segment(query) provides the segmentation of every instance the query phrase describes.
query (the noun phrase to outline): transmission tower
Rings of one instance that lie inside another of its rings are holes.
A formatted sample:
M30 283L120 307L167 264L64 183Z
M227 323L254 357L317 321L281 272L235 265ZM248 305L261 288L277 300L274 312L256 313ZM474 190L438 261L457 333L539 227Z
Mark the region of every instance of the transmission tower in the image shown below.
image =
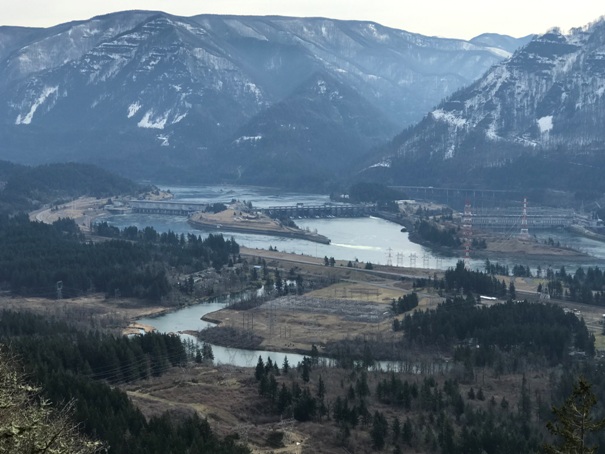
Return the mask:
M409 255L410 265L411 268L415 268L416 267L416 263L417 255L414 253L412 253Z
M520 239L524 240L528 240L530 236L529 235L527 217L527 200L528 199L524 198L523 203L523 209L521 223L521 228L519 236Z
M63 283L62 281L58 281L56 284L57 299L60 300L62 299L62 295Z
M430 257L427 252L425 252L422 257L423 261L423 268L426 269L430 268L430 264L429 261Z
M388 266L392 266L392 250L390 247L386 250L388 251L387 257L387 261L386 265Z
M466 267L470 267L470 255L472 240L472 217L471 204L468 199L465 204L464 212L462 220L462 229L464 241L465 254L464 255L464 262Z
M396 254L396 257L397 267L399 267L403 266L404 254L400 252Z

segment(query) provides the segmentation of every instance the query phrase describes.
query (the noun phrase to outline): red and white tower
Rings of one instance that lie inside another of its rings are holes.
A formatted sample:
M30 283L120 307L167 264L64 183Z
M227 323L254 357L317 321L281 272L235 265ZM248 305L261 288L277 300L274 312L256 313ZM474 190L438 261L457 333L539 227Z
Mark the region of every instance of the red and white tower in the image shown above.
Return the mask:
M465 252L464 259L465 266L469 268L470 262L470 253L472 241L472 214L470 201L467 200L465 204L464 213L462 219L462 230L464 241Z
M523 209L521 223L521 228L519 236L520 239L525 240L529 240L530 237L528 229L527 214L527 200L528 199L524 198L523 205Z

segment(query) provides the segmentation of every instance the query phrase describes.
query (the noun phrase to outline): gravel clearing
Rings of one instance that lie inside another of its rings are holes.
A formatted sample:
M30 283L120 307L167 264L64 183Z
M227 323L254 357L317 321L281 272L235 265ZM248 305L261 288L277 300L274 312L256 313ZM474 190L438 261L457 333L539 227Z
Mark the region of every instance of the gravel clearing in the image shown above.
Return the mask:
M336 315L348 321L371 323L379 323L391 317L392 315L388 307L383 304L379 304L360 300L351 300L316 298L298 295L288 295L270 301L263 304L260 308L266 310L275 309Z

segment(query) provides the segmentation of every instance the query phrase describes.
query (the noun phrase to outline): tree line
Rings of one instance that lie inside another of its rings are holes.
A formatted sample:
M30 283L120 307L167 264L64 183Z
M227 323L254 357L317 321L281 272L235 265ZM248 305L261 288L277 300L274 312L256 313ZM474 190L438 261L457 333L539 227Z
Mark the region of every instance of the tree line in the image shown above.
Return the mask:
M455 228L440 228L428 221L424 220L415 222L413 235L419 237L421 241L434 244L445 247L452 248L457 248L462 244L456 233Z
M172 415L164 414L147 420L124 393L116 387L108 385L164 373L171 366L184 364L191 357L177 336L152 333L132 338L107 336L96 333L81 333L67 323L51 320L36 315L4 311L0 315L0 342L10 345L13 352L22 362L29 379L40 388L43 397L53 402L65 402L74 401L73 420L81 421L80 428L84 434L104 442L111 454L143 454L156 453L180 454L188 452L209 452L221 454L249 454L249 449L239 444L233 435L222 439L214 434L208 422L195 414L175 420Z
M532 415L532 405L528 384L523 380L518 399L520 403L514 407L506 398L490 395L479 386L476 391L471 387L464 392L456 378L437 380L434 376L415 377L410 381L393 372L368 372L364 366L343 371L337 368L327 368L310 356L306 356L296 367L291 367L286 358L282 367L271 361L264 362L260 356L254 373L259 389L259 394L267 399L266 411L284 418L293 418L300 422L313 421L332 426L337 436L331 440L335 445L363 450L367 447L380 452L388 447L389 452L401 453L405 448L423 452L460 453L510 453L512 448L515 452L536 452L540 445L540 431Z
M159 234L151 227L140 230L132 226L118 232L111 240L93 243L84 240L73 220L61 219L50 225L30 221L26 215L0 217L0 285L18 295L31 296L58 297L57 287L60 282L61 297L71 297L93 292L103 292L109 297L117 296L142 298L158 301L172 289L167 275L170 268L192 271L204 269L211 265L218 268L228 264L231 257L239 252L239 245L232 239L227 241L220 235L211 235L204 239L196 235L178 236L171 232ZM115 232L110 226L104 224L99 227L102 233Z
M477 307L473 298L459 298L448 299L434 310L418 311L404 317L401 323L405 338L408 342L427 346L431 345L447 348L457 345L466 345L478 346L473 354L475 361L481 365L494 365L498 351L513 353L517 355L534 355L545 360L551 365L568 362L568 354L570 347L583 351L588 355L594 355L594 336L590 334L585 324L573 314L564 312L561 307L553 305L511 301L486 307Z
M116 194L135 194L154 189L149 186L142 186L128 179L116 175L93 165L78 163L62 163L48 164L32 167L15 164L0 160L0 179L6 182L3 189L0 193L0 213L12 214L18 211L29 211L37 208L43 204L59 204L84 195L95 197L109 197Z

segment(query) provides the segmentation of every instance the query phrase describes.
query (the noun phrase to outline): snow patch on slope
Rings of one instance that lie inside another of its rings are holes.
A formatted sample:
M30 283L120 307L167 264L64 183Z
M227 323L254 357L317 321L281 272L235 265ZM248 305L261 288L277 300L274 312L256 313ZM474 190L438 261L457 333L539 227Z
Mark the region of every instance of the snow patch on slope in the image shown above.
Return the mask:
M319 89L319 93L321 94L325 94L326 90L327 90L325 81L321 80L317 80L317 85Z
M42 105L48 98L50 96L58 91L58 86L52 87L45 86L42 92L31 107L28 113L23 117L19 114L15 122L16 125L25 124L30 124L36 111L40 105Z
M161 134L157 136L157 138L160 142L160 146L165 147L170 146L169 140L170 136L168 135L163 135Z
M537 120L538 125L541 133L543 134L547 133L551 131L553 127L553 116L551 115L549 116L541 117L541 118Z
M438 109L430 113L435 120L442 121L447 123L455 127L463 127L468 123L465 119L457 116L451 112L447 112L441 109Z
M162 116L159 117L155 116L153 110L148 110L145 114L143 118L139 121L137 125L141 128L156 129L164 129L166 124L168 115L166 113Z
M500 48L492 47L487 47L487 50L500 57L505 58L510 58L512 55L512 53L506 50Z
M183 113L178 115L173 119L171 123L174 124L176 124L183 120L187 115L187 113Z
M141 105L138 101L136 102L131 104L128 108L128 112L127 117L130 118L134 116L138 111L141 107Z
M368 169L375 168L380 168L378 167L386 168L390 168L391 166L391 160L389 159L385 159L368 167Z
M234 143L239 145L243 142L256 142L260 141L263 137L262 135L259 135L255 136L243 136L235 140Z
M500 139L500 136L498 136L495 122L492 122L487 130L485 134L487 138L491 140L496 141Z
M379 32L374 24L368 24L368 28L370 32L375 39L379 41L384 42L389 40L389 36L387 34L383 34Z

